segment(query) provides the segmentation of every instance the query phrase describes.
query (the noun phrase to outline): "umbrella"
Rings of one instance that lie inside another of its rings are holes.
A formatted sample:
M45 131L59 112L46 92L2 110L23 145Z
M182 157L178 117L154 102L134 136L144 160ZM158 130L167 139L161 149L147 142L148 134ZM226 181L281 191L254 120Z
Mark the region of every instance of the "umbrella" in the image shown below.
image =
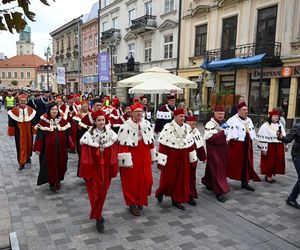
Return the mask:
M182 89L161 79L157 79L151 78L153 79L148 79L144 81L144 82L137 85L136 86L129 89L129 93L132 94L159 94L182 93L183 91Z
M133 87L141 83L142 83L148 79L151 79L156 81L159 80L164 80L164 81L174 85L181 88L197 88L197 84L194 82L184 78L176 75L162 68L156 67L149 69L144 72L129 78L127 78L118 82L118 86L121 87Z

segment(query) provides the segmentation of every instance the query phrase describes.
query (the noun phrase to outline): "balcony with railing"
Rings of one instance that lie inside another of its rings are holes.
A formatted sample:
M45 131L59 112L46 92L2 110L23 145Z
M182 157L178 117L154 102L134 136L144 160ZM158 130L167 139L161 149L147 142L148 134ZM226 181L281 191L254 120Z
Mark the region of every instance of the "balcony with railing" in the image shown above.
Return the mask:
M128 63L124 63L116 64L114 66L114 72L116 75L129 74L134 74L139 73L140 69L140 63L138 62L136 62L132 64Z
M111 40L120 40L121 38L121 36L120 29L116 29L112 28L108 30L102 32L101 41L103 42Z
M278 60L280 59L281 51L281 43L277 42L264 42L262 43L254 43L239 45L233 48L229 49L222 49L222 48L214 50L209 50L205 51L205 54L204 59L209 62L211 61L215 61L233 58L242 58L251 57L262 54L266 54L266 57L270 60Z
M156 16L146 14L146 15L143 16L138 18L131 21L132 25L131 23L130 29L133 33L138 34L144 33L148 31L155 30L157 26L156 25Z

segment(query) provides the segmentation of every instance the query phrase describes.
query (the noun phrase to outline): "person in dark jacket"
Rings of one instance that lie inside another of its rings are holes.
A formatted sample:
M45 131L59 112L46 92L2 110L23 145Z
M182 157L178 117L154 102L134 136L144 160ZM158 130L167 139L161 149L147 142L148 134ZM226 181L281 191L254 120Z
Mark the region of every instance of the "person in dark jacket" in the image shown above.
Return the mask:
M285 143L289 143L294 140L291 153L295 168L297 173L298 179L296 183L293 188L292 192L286 200L287 204L298 209L300 209L300 205L297 201L298 195L299 197L300 187L300 123L297 123L292 129L289 134L287 134L284 138L280 129L277 133L278 140L279 140Z

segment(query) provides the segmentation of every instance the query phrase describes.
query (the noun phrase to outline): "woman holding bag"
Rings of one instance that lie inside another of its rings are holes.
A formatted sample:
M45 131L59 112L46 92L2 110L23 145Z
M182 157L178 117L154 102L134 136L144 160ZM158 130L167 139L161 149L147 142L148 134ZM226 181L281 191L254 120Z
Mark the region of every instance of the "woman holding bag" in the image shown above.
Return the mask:
M117 145L116 142L118 137L106 123L105 112L98 110L92 114L93 122L94 120L93 127L88 130L82 137L80 140L81 148L81 154L79 172L79 177L84 178L90 202L91 208L90 219L96 219L96 228L99 233L104 232L104 219L102 215L102 210L111 181L111 179L117 176L118 170Z

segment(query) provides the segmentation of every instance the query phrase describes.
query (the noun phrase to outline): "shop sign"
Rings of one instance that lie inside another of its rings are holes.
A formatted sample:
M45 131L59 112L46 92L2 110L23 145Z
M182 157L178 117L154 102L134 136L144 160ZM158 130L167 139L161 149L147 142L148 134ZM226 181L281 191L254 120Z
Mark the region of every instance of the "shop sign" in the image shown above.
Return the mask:
M262 78L267 79L273 78L292 77L300 77L300 66L289 67L287 66L288 67L269 68L265 68L263 69ZM251 72L251 78L254 79L260 79L261 72L260 69L256 69Z

